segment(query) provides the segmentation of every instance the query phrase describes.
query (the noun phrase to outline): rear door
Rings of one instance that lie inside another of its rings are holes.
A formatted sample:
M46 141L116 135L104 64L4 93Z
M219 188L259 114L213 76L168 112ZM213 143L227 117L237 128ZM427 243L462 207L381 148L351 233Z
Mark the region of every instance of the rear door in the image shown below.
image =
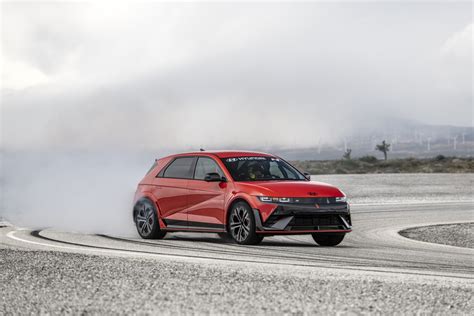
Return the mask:
M199 156L197 160L193 179L188 181L188 223L189 227L210 230L225 230L224 219L225 214L224 209L224 204L225 196L228 186L226 182L207 182L203 180L207 173L217 173L224 177L224 173L214 159L204 156Z
M162 170L155 179L154 195L157 199L161 217L167 226L187 227L187 221L188 193L187 185L193 175L195 157L177 157Z

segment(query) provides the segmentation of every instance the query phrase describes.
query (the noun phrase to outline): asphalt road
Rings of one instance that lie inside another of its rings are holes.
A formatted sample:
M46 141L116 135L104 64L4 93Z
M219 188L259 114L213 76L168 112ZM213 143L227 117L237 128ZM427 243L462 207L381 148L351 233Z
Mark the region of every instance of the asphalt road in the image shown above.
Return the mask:
M0 228L0 299L0 309L9 313L62 312L84 313L174 313L335 313L339 312L414 313L473 313L474 249L421 242L402 237L397 232L408 227L446 223L473 222L473 202L447 203L439 202L380 205L357 204L352 207L354 229L338 247L318 247L309 236L282 236L266 238L259 246L242 246L223 241L213 234L170 233L164 240L151 241L119 236L78 234L48 230L32 230L9 227Z

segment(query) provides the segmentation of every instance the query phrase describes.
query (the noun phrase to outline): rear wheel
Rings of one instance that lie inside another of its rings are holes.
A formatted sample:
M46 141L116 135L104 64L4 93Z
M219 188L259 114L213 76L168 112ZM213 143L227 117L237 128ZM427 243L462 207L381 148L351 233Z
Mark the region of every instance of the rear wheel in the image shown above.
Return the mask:
M344 238L345 234L322 233L313 233L312 236L316 243L320 245L321 246L335 246L341 243Z
M151 201L147 199L143 199L138 201L134 209L134 218L137 230L140 236L145 239L162 239L167 234L160 229L157 214L156 209Z
M260 243L263 239L263 235L256 235L256 230L255 219L252 210L248 204L244 202L238 202L234 204L230 211L229 220L229 233L236 243L246 245L254 245Z

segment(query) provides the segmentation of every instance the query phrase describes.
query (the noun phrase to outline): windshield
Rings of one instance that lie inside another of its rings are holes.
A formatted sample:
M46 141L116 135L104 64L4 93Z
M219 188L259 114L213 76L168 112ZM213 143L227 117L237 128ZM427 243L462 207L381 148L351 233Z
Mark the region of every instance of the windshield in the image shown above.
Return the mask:
M308 180L301 173L292 166L279 158L269 157L233 157L231 158L223 158L222 160L235 181L257 181L280 180Z

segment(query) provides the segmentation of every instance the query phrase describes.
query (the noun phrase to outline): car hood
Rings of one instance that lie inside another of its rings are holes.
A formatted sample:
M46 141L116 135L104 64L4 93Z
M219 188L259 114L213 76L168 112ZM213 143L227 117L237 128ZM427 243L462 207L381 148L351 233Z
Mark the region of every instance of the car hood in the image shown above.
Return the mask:
M251 195L261 196L282 197L339 197L344 196L344 193L337 188L329 184L320 182L306 181L254 181L250 182L235 182L238 191L243 191Z

